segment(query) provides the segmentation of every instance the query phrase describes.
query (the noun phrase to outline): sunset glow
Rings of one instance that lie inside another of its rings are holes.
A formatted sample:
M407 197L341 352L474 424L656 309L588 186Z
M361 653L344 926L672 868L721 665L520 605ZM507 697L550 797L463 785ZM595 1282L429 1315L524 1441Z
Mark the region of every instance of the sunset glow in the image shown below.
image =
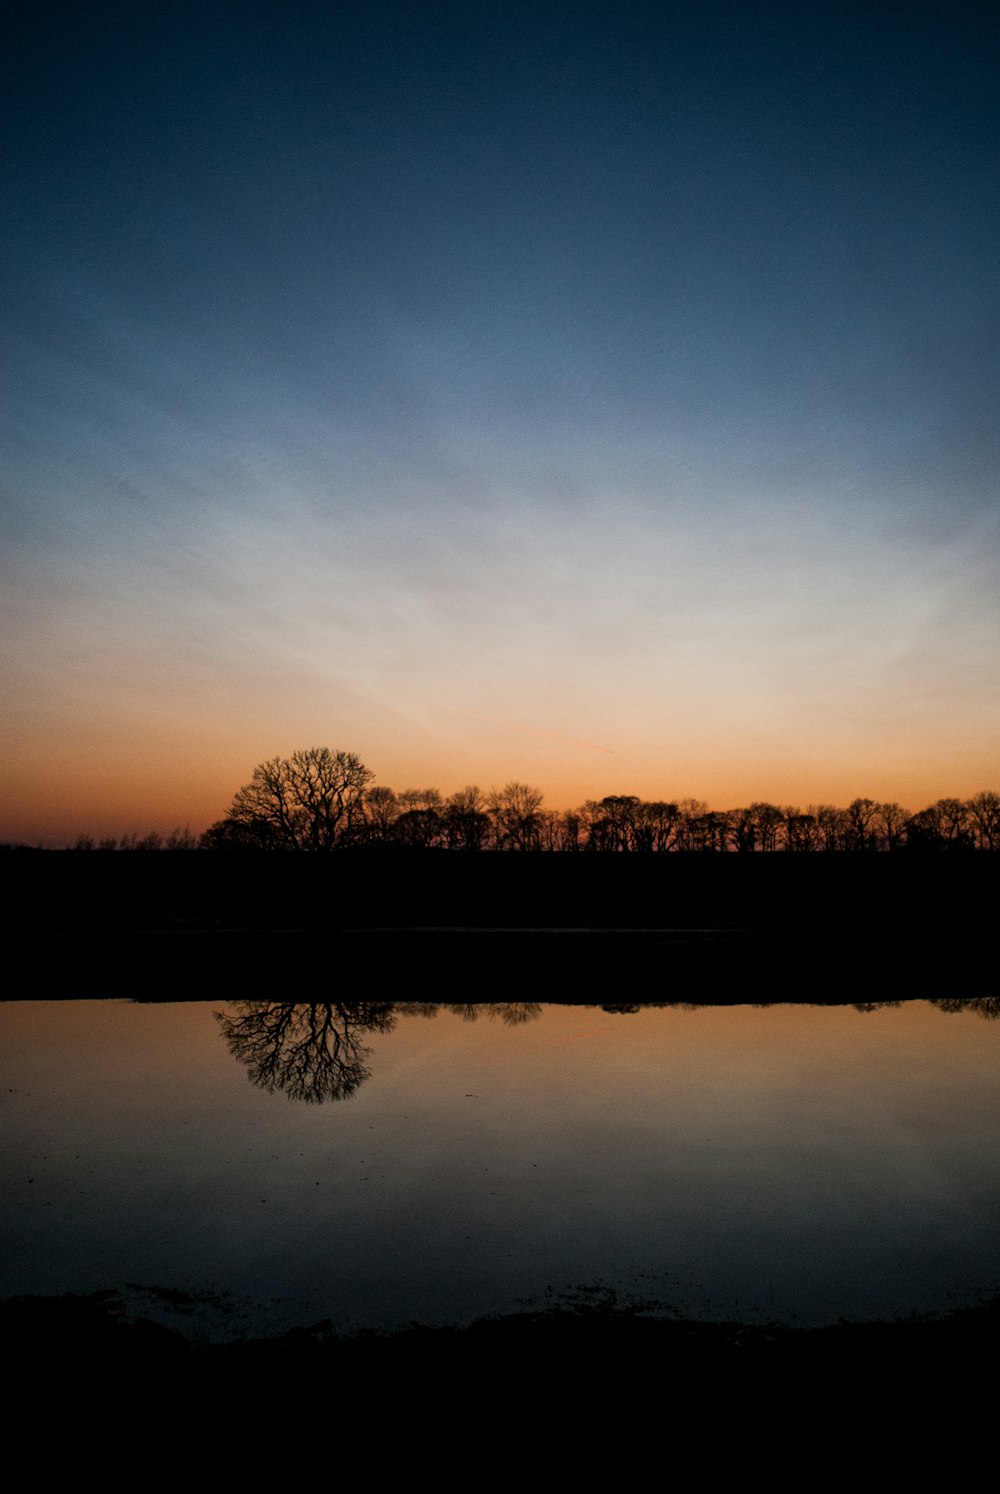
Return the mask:
M219 4L105 18L100 6L24 9L12 28L4 89L7 276L3 347L6 792L0 839L44 842L216 821L260 760L318 744L356 752L387 786L536 783L554 810L615 793L732 805L846 803L861 794L911 807L1000 786L996 309L995 22L935 14L766 17L742 6L529 8L281 7Z

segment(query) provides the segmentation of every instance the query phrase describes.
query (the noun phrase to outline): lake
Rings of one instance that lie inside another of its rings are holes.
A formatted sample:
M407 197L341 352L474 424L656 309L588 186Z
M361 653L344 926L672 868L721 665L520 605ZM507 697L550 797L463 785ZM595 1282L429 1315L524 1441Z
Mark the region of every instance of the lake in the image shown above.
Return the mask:
M212 1002L84 1001L9 1002L0 1006L2 1105L0 1296L123 1288L135 1307L204 1337L221 1338L331 1318L341 1328L455 1321L552 1301L580 1287L652 1299L683 1315L811 1323L945 1309L997 1290L1000 1229L1000 1023L996 1003L911 1001L867 1009L807 1004L608 1007L598 1005Z

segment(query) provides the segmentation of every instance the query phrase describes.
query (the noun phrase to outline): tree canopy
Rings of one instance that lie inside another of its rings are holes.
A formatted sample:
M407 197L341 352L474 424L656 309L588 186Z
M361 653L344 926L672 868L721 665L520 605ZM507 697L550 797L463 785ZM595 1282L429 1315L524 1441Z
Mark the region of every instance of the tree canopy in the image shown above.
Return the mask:
M616 793L565 812L542 809L542 790L516 781L485 792L471 784L447 797L434 788L396 790L373 782L374 775L355 754L323 747L296 751L287 759L275 757L255 768L251 781L236 792L226 817L211 827L200 840L203 848L320 851L363 845L415 850L649 852L750 852L995 851L1000 848L1000 794L986 790L968 799L944 798L914 814L898 804L857 797L844 809L832 805L780 806L761 801L721 812L696 799L646 801L635 795ZM195 838L177 831L164 843L159 836L123 838L120 849L190 848ZM89 837L81 837L75 849L97 848ZM115 849L114 841L100 843L100 848Z
M236 792L226 818L207 833L216 844L307 851L328 851L351 842L363 822L365 789L375 776L355 754L322 747L295 751L288 759L276 757L255 767L251 781Z

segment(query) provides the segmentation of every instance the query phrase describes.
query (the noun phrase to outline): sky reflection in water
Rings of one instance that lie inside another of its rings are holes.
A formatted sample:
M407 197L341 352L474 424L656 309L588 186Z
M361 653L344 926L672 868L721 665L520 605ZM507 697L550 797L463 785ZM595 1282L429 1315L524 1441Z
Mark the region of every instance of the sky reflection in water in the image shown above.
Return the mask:
M375 1001L312 1009L275 1003L140 1005L71 1001L3 1005L1 1295L119 1287L128 1282L228 1294L240 1310L210 1329L276 1328L329 1316L341 1327L465 1319L596 1281L657 1298L683 1313L793 1318L804 1322L939 1308L995 1287L1000 1198L1000 1023L922 1002L862 1013L848 1007L665 1007L626 1011L581 1006L431 1007Z

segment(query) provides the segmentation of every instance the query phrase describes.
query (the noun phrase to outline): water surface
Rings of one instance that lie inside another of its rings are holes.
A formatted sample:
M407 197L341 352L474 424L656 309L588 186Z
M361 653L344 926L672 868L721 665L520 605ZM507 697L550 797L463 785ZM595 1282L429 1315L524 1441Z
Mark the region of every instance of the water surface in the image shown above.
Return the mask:
M596 1282L660 1300L683 1314L772 1318L807 1323L947 1308L997 1287L1000 1204L1000 1022L922 1001L862 1012L849 1007L650 1007L638 1010L524 1004L453 1008L373 1002L309 1008L277 1003L143 1005L92 1001L0 1005L2 1103L0 1296L144 1285L213 1299L196 1317L197 1331L221 1334L329 1318L342 1327L467 1320Z

